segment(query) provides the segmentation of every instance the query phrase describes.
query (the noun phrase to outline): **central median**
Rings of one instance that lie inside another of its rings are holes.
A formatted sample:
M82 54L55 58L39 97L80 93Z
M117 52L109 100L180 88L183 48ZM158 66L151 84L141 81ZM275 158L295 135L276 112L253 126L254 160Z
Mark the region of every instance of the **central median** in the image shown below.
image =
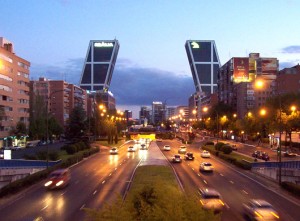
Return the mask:
M215 215L211 212L202 209L198 197L195 195L187 195L182 192L179 186L173 171L171 167L159 165L145 165L137 168L129 191L125 200L122 200L121 196L112 204L105 205L101 210L89 209L85 209L90 220L141 220L145 221L166 220L197 220L201 221L220 220L220 215Z

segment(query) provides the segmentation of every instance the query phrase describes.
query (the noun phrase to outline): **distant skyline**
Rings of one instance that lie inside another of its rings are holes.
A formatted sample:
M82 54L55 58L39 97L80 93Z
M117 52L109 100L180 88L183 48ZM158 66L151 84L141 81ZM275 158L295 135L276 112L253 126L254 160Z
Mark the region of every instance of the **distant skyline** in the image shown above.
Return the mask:
M112 80L110 89L116 98L118 106L142 105L151 106L152 101L166 101L168 105L187 105L188 98L195 90L184 46L186 40L215 40L221 64L225 63L232 57L246 57L250 53L260 53L261 57L275 57L279 59L280 69L293 66L300 63L300 31L298 27L300 1L294 0L258 0L242 2L238 0L218 1L191 0L187 1L173 0L175 1L159 0L147 1L129 0L125 1L117 0L112 1L96 0L77 1L65 0L39 1L34 0L2 0L0 11L0 35L14 43L15 54L31 62L30 78L35 80L41 77L58 80L63 80L78 85L87 48L90 40L111 40L116 38L120 44L120 49Z

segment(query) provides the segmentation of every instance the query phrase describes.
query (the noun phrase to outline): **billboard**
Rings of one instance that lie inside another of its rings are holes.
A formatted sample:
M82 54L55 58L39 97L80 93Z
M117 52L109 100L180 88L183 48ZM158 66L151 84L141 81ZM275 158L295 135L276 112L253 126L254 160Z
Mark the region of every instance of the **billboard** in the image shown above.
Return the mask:
M261 62L261 66L262 74L276 74L278 69L278 62L276 58L262 58Z
M244 82L249 82L249 58L233 58L233 80L235 83Z

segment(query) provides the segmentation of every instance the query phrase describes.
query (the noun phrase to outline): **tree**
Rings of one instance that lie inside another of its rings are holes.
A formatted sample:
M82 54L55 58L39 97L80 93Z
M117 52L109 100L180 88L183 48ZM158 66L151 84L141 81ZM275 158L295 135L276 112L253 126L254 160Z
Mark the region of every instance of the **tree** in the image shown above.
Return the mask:
M70 115L69 120L67 124L66 131L66 136L71 139L80 138L85 134L87 128L86 121L86 113L82 106L75 106Z
M16 127L14 128L10 131L10 135L14 135L17 136L18 140L21 136L27 135L27 131L26 124L23 122L19 121L16 126Z

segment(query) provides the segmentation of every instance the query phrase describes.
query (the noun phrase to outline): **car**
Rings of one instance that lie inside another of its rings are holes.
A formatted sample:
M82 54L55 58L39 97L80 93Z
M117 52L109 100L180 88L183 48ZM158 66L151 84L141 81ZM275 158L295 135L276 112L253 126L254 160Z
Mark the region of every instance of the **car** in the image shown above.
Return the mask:
M163 150L168 151L172 150L171 149L170 145L164 145Z
M4 159L4 150L0 150L0 159Z
M231 150L236 151L238 150L236 144L232 144L230 145L231 149Z
M186 146L180 146L178 152L180 154L184 154L188 151L187 150Z
M202 162L200 165L199 171L202 172L213 172L213 167L211 163L209 162Z
M54 189L63 188L67 186L70 182L71 177L69 169L59 169L50 173L50 174L47 179L46 183L44 185L45 188L50 189Z
M149 147L145 144L141 144L140 146L142 147L139 149L143 150L147 150L148 148Z
M223 209L225 205L219 192L212 188L207 188L203 189L199 189L200 193L200 202L204 210L211 210L215 213L221 212Z
M257 158L259 158L260 160L261 151L255 151L252 153L252 157Z
M201 153L201 157L204 158L210 158L210 155L209 151L205 150L204 149Z
M187 152L184 157L186 161L187 160L194 160L194 156L192 152Z
M271 204L264 200L260 199L252 199L248 202L243 204L244 212L245 216L251 219L252 220L266 220L270 221L275 220L279 220L279 216Z
M27 143L26 148L29 148L37 146L33 143Z
M172 158L172 162L177 163L181 163L182 161L181 156L178 154L174 155Z
M286 151L284 155L286 157L295 157L298 155L289 151Z
M269 155L265 152L264 152L260 155L260 159L267 161L271 160L270 159Z
M114 147L110 149L110 154L118 154L118 149L115 147Z
M128 148L128 152L135 152L137 150L133 147L135 146L129 146Z

